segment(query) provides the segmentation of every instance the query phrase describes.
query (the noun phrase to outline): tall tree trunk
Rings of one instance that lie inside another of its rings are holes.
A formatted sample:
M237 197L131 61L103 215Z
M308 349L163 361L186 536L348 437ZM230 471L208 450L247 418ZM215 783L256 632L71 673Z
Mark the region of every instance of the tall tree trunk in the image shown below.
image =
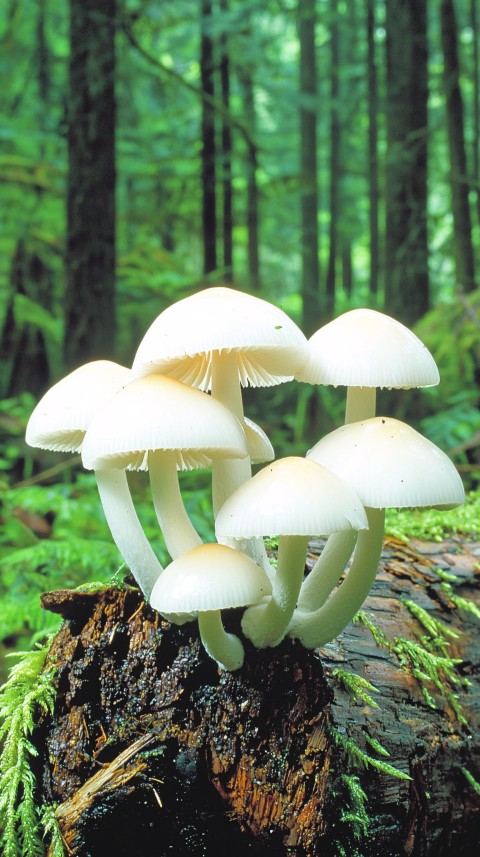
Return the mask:
M408 325L412 324L429 309L428 247L427 234L427 104L428 92L427 61L428 57L427 38L426 0L386 0L387 120L386 213L385 302L386 310Z
M330 139L330 216L329 239L329 255L326 282L326 295L324 313L324 323L334 315L337 268L339 197L341 129L339 111L340 77L339 30L337 11L337 3L333 0L330 4L331 12L331 25L330 29L331 47L331 74Z
M255 291L260 291L261 285L259 243L259 196L257 178L258 163L257 158L257 149L255 144L256 118L253 75L251 69L243 65L238 71L239 82L242 89L246 123L249 133L249 138L246 142L247 147L246 160L246 187L247 253L248 275L251 288Z
M70 38L71 46L69 70L67 217L65 318L64 357L66 365L70 367L83 361L113 355L115 340L115 188L116 184L115 141L116 108L115 95L115 0L70 0Z
M369 283L369 293L375 301L378 291L379 269L379 194L378 171L378 96L377 73L375 42L375 0L367 0L367 46L368 56L367 60L368 72L368 157L369 193L370 264Z
M444 87L446 102L447 125L450 160L451 186L454 232L454 247L457 282L462 289L468 292L475 288L475 279L471 216L469 198L469 183L464 133L464 118L463 103L459 79L460 75L456 18L453 0L441 0L441 32L444 63Z
M204 275L217 268L216 232L216 153L215 130L215 110L209 99L204 99L202 106L202 162L201 171L202 193L202 218L204 265ZM214 97L214 43L211 32L213 10L211 0L201 0L201 34L200 65L202 90L205 95Z
M475 183L477 210L477 218L480 223L480 67L479 44L480 34L478 30L478 15L477 4L478 0L470 0L470 21L473 37L472 41L473 49L473 90L472 94L473 98L473 130L472 153L472 170Z
M303 305L302 326L306 335L312 334L322 323L322 302L320 292L319 254L318 239L318 192L317 169L317 72L315 42L316 19L315 0L299 0L298 5L300 60L300 166L302 271L301 290Z
M223 198L223 222L222 226L223 242L223 254L224 278L227 282L231 282L233 278L233 194L232 171L232 132L231 125L226 117L222 121L221 139L222 143L222 176ZM220 75L222 103L227 112L230 108L230 65L228 43L228 28L223 25L220 41ZM228 0L220 0L220 11L227 18L229 7Z

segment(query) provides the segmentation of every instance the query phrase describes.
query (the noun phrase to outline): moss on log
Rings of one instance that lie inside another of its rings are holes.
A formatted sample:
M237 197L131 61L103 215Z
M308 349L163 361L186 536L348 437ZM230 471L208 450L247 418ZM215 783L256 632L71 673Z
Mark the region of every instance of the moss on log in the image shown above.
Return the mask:
M173 628L145 604L136 588L106 588L94 593L60 591L44 595L44 608L60 613L65 620L51 647L49 661L57 667L57 698L54 716L44 716L34 736L39 755L37 772L43 799L54 804L68 853L81 857L195 855L295 855L299 857L401 855L466 855L480 840L480 799L465 772L480 779L479 721L480 717L478 619L460 606L462 597L478 605L479 543L405 544L387 539L377 580L364 608L364 621L351 624L336 642L311 653L289 639L273 650L257 651L247 643L244 668L234 673L221 673L200 647L195 623ZM456 664L445 673L438 662L437 683L404 655L403 638ZM352 673L368 681L376 690L355 693L349 677ZM425 616L443 623L436 642L425 626ZM240 615L233 610L226 623L238 633ZM438 568L456 573L457 580L453 589ZM410 779L391 775L388 765ZM312 543L312 561L320 545Z

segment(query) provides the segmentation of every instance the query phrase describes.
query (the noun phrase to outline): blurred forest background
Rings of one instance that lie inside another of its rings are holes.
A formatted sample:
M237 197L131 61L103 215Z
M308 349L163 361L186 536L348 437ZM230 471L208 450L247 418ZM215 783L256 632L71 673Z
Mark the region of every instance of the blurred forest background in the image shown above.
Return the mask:
M380 410L407 420L451 454L472 490L478 483L480 347L480 20L479 0L245 0L69 0L4 0L0 12L0 214L0 392L1 586L0 639L11 643L27 632L44 634L51 619L38 611L38 592L112 574L120 562L105 526L93 482L73 457L61 458L26 449L23 438L27 417L44 389L76 365L102 356L129 365L148 325L168 304L210 284L226 283L257 294L281 306L309 335L332 317L354 306L381 308L413 328L431 350L441 370L441 386L419 393L383 393ZM269 433L278 455L305 451L313 440L342 421L344 391L293 384L247 394L247 411ZM187 506L198 528L209 537L209 497L200 475L184 485ZM136 489L145 527L161 557L163 549L140 476Z

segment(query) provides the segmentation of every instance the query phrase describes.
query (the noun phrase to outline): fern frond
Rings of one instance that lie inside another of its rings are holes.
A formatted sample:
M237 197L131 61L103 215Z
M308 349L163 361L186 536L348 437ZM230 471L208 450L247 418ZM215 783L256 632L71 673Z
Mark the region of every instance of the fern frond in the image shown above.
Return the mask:
M0 689L0 736L4 738L0 761L0 844L4 857L43 857L44 849L40 833L41 821L38 808L35 803L35 779L31 769L31 759L37 752L30 739L38 709L52 712L55 699L55 689L53 683L54 669L44 670L48 644L28 652L15 653L19 660L11 669L8 680Z

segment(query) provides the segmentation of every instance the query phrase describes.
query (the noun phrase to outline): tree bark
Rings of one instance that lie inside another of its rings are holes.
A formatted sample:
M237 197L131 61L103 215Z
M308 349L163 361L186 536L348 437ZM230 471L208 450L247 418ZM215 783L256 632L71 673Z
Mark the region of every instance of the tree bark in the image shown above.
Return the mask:
M114 353L115 335L115 195L116 179L115 146L116 107L115 96L115 0L71 0L70 35L71 48L69 70L67 216L64 360L68 368L85 361L110 356Z
M427 64L428 55L427 35L426 0L386 0L386 28L387 94L386 107L387 131L386 208L385 287L385 310L411 327L429 308L428 246L427 233L427 111L428 87Z
M375 300L378 293L379 277L379 192L378 169L378 90L375 39L375 5L374 0L367 0L367 59L368 81L368 147L369 159L368 163L369 189L369 218L370 240L370 259L369 288L370 294Z
M232 131L231 126L226 115L222 119L221 140L222 144L222 154L223 222L222 226L223 242L223 255L224 277L225 282L231 283L233 279L233 192L232 169ZM220 75L222 102L227 115L230 110L230 64L228 40L228 28L224 26L220 38ZM229 7L228 0L220 0L220 9L223 16L228 16Z
M338 226L339 210L340 165L341 127L339 114L340 74L339 27L337 17L337 2L330 3L331 11L331 22L330 26L331 46L331 68L330 91L331 102L330 111L330 189L329 193L330 201L329 252L328 265L326 279L326 292L324 316L323 323L329 321L334 315L337 272Z
M391 539L385 543L379 574L363 611L377 624L376 641L366 623L351 624L337 640L316 654L287 639L274 650L255 650L247 644L244 668L232 673L220 672L200 647L195 624L173 628L143 602L137 590L108 588L93 593L62 591L44 595L44 605L66 619L51 648L49 661L56 666L57 699L53 716L45 715L33 736L38 751L37 772L43 799L58 805L56 814L70 854L90 857L119 856L156 857L218 854L314 857L361 853L370 856L466 857L480 836L480 800L464 771L480 779L480 683L478 675L478 620L458 610L435 568L448 569L460 578L454 592L479 604L480 594L474 575L480 552L480 543L409 546ZM410 598L459 636L451 639L450 654L461 660L454 691L468 726L459 722L445 681L445 694L428 682L430 702L421 689L428 686L398 662L399 637L421 641L426 631L407 607ZM389 754L387 761L412 779L400 779L373 767L361 768L345 751L345 738L375 759L386 761L367 742L377 739ZM376 687L373 702L353 698L333 676L338 669L362 676ZM353 806L346 783L358 782L367 794L367 820L359 836L359 806ZM238 631L239 615L231 610L226 626ZM313 542L310 567L319 550Z
M454 233L454 248L457 282L464 291L469 292L476 288L475 279L471 216L469 198L469 183L464 131L464 120L463 101L459 83L460 72L458 52L457 27L455 9L452 0L441 0L441 31L444 62L444 89L446 102L447 127L450 158L451 184Z
M301 291L303 307L302 316L302 328L307 337L316 331L322 322L322 301L320 293L319 251L318 236L318 191L317 168L317 91L315 33L316 23L315 0L299 0L298 5L300 60L300 161L302 271Z
M201 37L200 64L202 91L207 97L202 100L202 127L201 131L202 143L201 179L202 185L202 220L204 260L203 267L204 275L217 269L216 229L216 152L215 129L215 111L210 99L214 97L214 43L211 31L213 10L211 0L201 0Z

